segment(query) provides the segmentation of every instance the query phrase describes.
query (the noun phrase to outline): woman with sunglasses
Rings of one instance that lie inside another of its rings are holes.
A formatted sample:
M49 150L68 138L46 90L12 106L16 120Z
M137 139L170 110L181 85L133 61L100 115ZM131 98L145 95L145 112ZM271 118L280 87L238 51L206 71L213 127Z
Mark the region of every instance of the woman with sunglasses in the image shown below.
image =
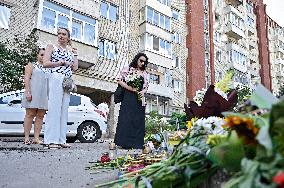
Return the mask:
M123 99L121 103L116 131L114 143L115 142L117 146L119 146L125 149L143 149L144 142L145 128L145 100L144 95L148 88L148 74L145 69L148 63L148 57L143 53L138 53L134 58L130 64L129 67L125 67L121 72L118 82L125 90ZM133 71L139 78L139 88L128 85L127 79L133 75Z
M45 50L44 48L39 48L37 55L37 62L32 63L28 63L25 67L24 81L25 85L25 89L24 96L22 100L22 107L26 108L26 112L24 120L24 132L25 136L24 140L24 144L28 145L31 143L29 139L30 132L34 118L35 118L34 125L34 138L32 142L34 144L41 144L42 142L39 137L43 121L44 116L48 107L47 78L45 73L45 69L43 67L43 57Z

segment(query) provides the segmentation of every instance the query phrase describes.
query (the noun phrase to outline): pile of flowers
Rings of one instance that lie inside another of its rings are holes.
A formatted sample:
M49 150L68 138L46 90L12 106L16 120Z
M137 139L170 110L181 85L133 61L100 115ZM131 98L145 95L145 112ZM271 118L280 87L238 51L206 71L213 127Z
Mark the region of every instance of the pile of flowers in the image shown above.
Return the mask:
M162 161L138 170L132 173L130 177L125 176L121 179L110 183L109 186L114 185L119 182L120 186L127 185L135 186L135 182L138 187L196 187L207 181L211 177L218 171L225 172L230 176L224 183L224 188L239 187L248 187L252 188L263 187L271 188L278 187L283 188L284 184L284 114L282 113L284 109L284 100L277 104L267 113L257 115L251 112L245 113L240 113L230 112L224 113L224 118L214 117L194 119L188 122L189 131L185 138L180 142L169 158Z

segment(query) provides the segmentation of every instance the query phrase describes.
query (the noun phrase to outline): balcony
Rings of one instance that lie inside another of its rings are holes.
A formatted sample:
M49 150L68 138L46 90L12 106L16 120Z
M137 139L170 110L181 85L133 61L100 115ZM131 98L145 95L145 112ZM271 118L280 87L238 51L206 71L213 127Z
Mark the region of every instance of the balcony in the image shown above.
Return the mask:
M276 59L274 62L274 64L281 65L279 64L284 65L284 60L280 59Z
M160 12L169 17L172 17L172 12L171 7L170 7L166 5L162 4L155 0L140 0L140 5L139 9L144 8L146 6L148 6L158 11L159 12Z
M231 51L234 50L241 53L245 55L247 55L247 50L243 48L237 44L232 42L228 42L227 41L226 46L227 51Z
M165 40L170 41L172 40L172 34L168 31L157 26L151 24L147 22L144 22L144 23L140 25L139 30L139 34L141 35L145 33L153 34L154 35Z
M276 46L276 51L279 52L284 53L284 46L283 48L278 46L277 44Z
M225 0L226 4L234 6L238 6L242 4L243 2L243 0Z
M256 32L256 28L254 26L248 25L247 24L248 34L249 36L254 35Z
M72 46L78 49L78 55L79 53L78 59L78 63L80 68L88 68L93 65L97 63L98 59L98 48L94 46L88 45L81 42L79 42L72 40ZM39 37L39 42L41 46L45 46L48 44L56 44L57 42L57 36L53 34L43 31L38 30L37 32Z
M169 87L168 87L158 84L149 83L149 87L148 88L147 93L159 96L164 96L162 97L171 98L172 100L173 94L173 89Z
M284 36L279 34L277 34L274 36L274 40L277 41L279 40L283 42L284 44Z
M249 38L248 39L248 43L251 47L250 46L250 50L252 46L254 48L258 47L257 46L257 39Z
M150 63L163 67L170 69L172 69L172 59L168 57L164 57L166 56L160 54L157 52L150 50L146 49L142 49L142 51L140 51L144 53L148 56L149 60L149 64Z
M238 40L241 39L245 37L245 35L244 31L239 28L236 26L228 22L225 26L224 28L224 32L230 37L232 37Z
M257 50L251 50L249 54L248 55L250 60L254 62L258 62L258 57L256 51Z

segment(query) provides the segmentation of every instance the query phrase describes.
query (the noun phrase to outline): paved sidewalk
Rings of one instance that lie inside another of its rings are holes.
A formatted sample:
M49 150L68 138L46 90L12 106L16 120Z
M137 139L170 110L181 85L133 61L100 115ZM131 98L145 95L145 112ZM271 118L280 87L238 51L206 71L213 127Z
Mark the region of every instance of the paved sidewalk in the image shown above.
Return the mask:
M96 185L110 180L114 180L117 176L117 170L109 171L96 174L91 174L90 171L84 169L88 166L90 161L97 161L103 152L109 152L109 145L108 141L101 143L98 142L89 144L77 143L72 144L71 148L67 148L55 150L42 149L44 148L39 145L31 145L27 146L22 144L22 141L18 140L9 140L0 138L0 188L76 188L85 187L90 188ZM118 155L122 155L126 153L126 150L117 150Z

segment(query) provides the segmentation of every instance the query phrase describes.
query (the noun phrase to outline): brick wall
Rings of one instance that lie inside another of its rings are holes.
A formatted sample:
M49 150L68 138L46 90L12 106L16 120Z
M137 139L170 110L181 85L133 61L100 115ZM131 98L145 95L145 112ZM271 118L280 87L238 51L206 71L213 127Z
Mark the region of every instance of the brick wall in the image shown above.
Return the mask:
M205 68L204 61L205 57L204 52L204 25L203 20L204 16L203 5L203 1L190 0L186 0L187 6L187 12L186 21L188 29L188 34L186 42L188 50L188 56L186 68L187 80L187 97L190 101L195 96L195 92L205 87Z
M259 61L261 66L260 71L261 83L267 88L271 90L271 80L270 65L269 58L268 43L268 39L266 21L266 16L265 5L263 4L263 0L258 0L257 3L256 9L257 13L257 29L259 41Z

